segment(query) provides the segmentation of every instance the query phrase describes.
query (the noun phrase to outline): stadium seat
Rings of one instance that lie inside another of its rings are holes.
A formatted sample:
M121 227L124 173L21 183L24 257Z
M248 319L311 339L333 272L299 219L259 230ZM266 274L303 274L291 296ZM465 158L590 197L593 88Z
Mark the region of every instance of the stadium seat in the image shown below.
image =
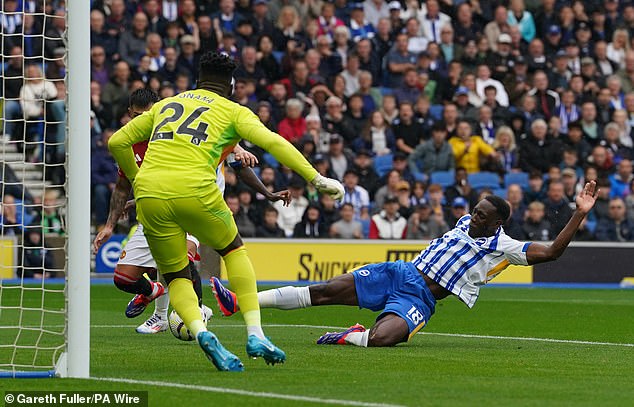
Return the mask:
M475 189L478 190L485 188L489 188L494 189L500 188L500 180L498 174L491 172L479 172L477 173L469 174L468 177L469 184Z
M281 64L282 59L284 55L284 52L282 51L274 51L272 52L273 56L278 64Z
M390 154L383 155L374 157L374 168L377 173L379 177L383 177L387 172L392 169L392 164L393 156L394 155Z
M525 172L513 172L507 173L504 177L504 185L507 189L509 185L517 184L524 190L528 189L529 185L529 174Z
M274 168L277 168L279 164L278 163L278 162L272 154L268 153L264 153L263 156L263 160L270 166Z
M493 190L493 194L504 199L506 199L507 193L507 189L505 188L497 188Z
M430 108L429 113L431 117L435 120L439 121L442 120L443 110L444 112L444 106L442 105L431 105Z
M455 180L455 176L454 171L439 171L431 173L430 183L442 185L443 189L448 187L454 184Z
M370 225L371 222L370 219L361 219L360 221L362 225L362 233L364 238L368 238L369 235Z

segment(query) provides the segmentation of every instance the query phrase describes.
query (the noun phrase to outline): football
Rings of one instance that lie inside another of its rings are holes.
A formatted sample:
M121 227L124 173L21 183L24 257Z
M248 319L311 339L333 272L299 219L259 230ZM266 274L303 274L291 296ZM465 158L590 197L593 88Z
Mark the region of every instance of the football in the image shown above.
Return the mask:
M193 335L185 325L184 321L182 319L176 311L177 310L172 310L168 317L169 323L169 328L171 333L178 339L184 341L192 341L195 339ZM207 323L209 319L213 314L210 308L203 305L201 309L201 316L204 322Z

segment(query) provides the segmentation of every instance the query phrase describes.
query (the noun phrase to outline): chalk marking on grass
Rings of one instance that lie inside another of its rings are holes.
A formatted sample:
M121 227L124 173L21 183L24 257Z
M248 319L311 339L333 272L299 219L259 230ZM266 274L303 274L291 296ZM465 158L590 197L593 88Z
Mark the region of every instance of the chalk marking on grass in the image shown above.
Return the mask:
M293 401L308 402L323 404L330 404L365 407L402 407L402 405L379 403L374 403L350 400L326 399L315 397L266 392L260 392L229 388L211 386L195 385L179 383L158 381L150 381L122 378L100 377L95 377L91 380L144 385L154 386L176 388L217 393L238 395L251 397L276 399Z

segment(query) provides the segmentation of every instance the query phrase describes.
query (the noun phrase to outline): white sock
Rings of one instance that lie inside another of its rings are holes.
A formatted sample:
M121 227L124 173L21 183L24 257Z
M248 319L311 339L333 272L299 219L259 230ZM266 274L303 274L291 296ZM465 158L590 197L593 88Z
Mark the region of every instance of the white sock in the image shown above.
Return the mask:
M285 287L263 291L258 293L258 299L260 307L265 308L275 308L287 310L293 309L311 307L311 302L309 288L308 286L302 287L287 286Z
M345 338L345 342L353 345L363 347L367 347L369 335L369 330L367 330L363 332L353 332L348 334Z
M169 295L166 290L166 293L155 300L155 309L154 313L158 316L163 320L166 321L167 319L167 315L169 304Z
M248 336L253 335L254 335L260 339L266 339L262 330L261 326L247 326L247 332Z

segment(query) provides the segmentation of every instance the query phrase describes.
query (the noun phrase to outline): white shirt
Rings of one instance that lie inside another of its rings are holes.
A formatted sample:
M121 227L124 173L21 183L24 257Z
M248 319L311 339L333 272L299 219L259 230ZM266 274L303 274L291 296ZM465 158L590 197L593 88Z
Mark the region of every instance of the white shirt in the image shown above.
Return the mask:
M419 254L412 262L418 269L440 285L457 296L470 308L474 305L479 295L479 288L494 278L510 264L519 265L528 265L526 252L530 243L520 242L507 236L501 226L492 237L474 239L468 235L471 215L464 215L457 223L455 228L446 233L441 237L433 240L428 247Z
M284 201L282 200L274 202L273 205L279 212L278 225L284 230L286 237L292 237L295 225L300 222L305 211L309 204L308 200L304 196L297 199L293 199L288 207L284 207Z
M343 203L348 203L352 205L354 209L355 215L355 220L359 220L360 218L362 208L369 208L370 204L369 195L368 191L364 188L358 185L353 188L355 189L351 191L346 188L342 204Z
M503 85L500 81L490 78L486 80L482 80L478 78L476 81L476 91L483 100L485 96L484 89L488 86L494 86L497 91L496 96L496 100L501 106L505 107L509 107L509 99L508 94L505 89Z
M440 43L440 32L442 27L447 24L451 25L451 18L447 15L443 13L439 13L437 17L433 19L428 18L426 9L424 13L420 13L418 17L423 35L425 37L430 41Z

